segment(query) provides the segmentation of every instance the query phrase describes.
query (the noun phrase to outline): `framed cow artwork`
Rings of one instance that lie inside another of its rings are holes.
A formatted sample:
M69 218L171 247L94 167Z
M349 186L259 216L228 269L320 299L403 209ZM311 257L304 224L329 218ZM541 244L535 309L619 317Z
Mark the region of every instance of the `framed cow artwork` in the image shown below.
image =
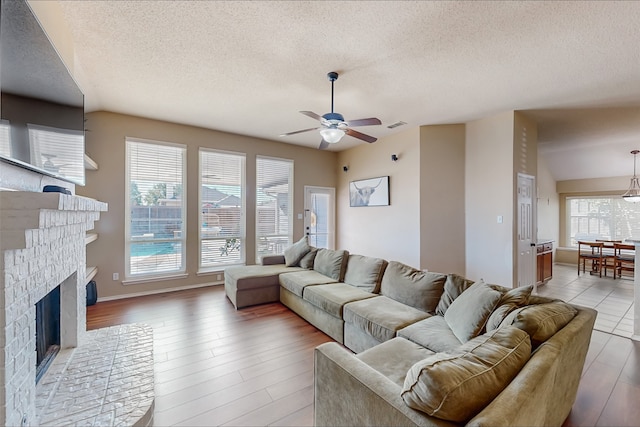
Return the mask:
M386 206L390 205L389 176L383 176L355 181L351 181L349 185L350 206L353 207L380 206Z

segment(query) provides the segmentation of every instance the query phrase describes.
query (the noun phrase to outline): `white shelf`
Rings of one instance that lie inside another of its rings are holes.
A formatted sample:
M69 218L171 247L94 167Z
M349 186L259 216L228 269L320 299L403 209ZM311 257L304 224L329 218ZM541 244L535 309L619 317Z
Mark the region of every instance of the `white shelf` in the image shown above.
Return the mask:
M98 170L98 164L85 153L84 156L84 168L87 170Z
M85 281L87 283L93 279L96 275L98 271L98 267L96 266L89 266L86 268L86 272Z
M98 234L96 233L87 233L86 236L85 240L85 244L88 244L98 239Z

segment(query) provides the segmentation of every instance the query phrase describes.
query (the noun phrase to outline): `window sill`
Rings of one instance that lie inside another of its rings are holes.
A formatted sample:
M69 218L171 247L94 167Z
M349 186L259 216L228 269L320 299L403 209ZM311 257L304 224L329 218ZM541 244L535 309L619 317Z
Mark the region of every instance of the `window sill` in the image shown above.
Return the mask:
M171 280L188 278L189 274L187 273L180 273L178 274L167 275L157 276L148 276L141 278L132 278L123 280L122 283L124 285L132 285L148 283Z

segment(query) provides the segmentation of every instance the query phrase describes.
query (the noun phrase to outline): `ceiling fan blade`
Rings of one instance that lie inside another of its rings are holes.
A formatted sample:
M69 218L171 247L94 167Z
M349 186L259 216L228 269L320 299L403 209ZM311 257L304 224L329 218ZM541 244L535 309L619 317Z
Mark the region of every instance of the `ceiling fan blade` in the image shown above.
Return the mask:
M372 136L361 133L356 131L352 129L347 128L345 131L347 135L351 136L355 138L360 139L367 142L372 143L376 141L378 139Z
M324 150L328 148L329 147L329 143L323 139L322 140L319 147L320 150Z
M314 128L310 128L302 130L295 131L281 134L278 136L287 136L301 133L311 131L318 129L320 128L316 127Z
M313 119L320 121L322 120L322 116L310 111L301 111L299 112Z
M353 127L363 126L376 125L380 125L381 123L380 119L374 118L365 118L367 119L349 120L347 123L348 126Z

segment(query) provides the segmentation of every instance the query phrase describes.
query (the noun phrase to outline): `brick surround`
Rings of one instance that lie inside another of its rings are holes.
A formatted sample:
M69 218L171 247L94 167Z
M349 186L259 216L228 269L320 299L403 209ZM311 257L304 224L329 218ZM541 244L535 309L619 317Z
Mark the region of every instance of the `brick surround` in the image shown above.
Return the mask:
M0 191L0 321L0 344L3 350L0 354L0 425L37 425L40 421L36 403L37 396L35 380L36 355L35 348L35 303L57 286L61 286L61 342L62 354L74 352L76 347L92 342L92 334L86 332L86 261L85 242L87 230L93 229L94 221L98 220L101 212L107 210L107 204L83 197L54 193ZM86 357L75 356L89 367ZM146 352L146 359L152 360L152 350ZM81 372L83 366L66 367ZM153 402L153 380L151 379L151 406ZM147 342L151 333L150 329L145 333ZM149 424L148 418L142 424ZM69 360L75 359L68 354Z

